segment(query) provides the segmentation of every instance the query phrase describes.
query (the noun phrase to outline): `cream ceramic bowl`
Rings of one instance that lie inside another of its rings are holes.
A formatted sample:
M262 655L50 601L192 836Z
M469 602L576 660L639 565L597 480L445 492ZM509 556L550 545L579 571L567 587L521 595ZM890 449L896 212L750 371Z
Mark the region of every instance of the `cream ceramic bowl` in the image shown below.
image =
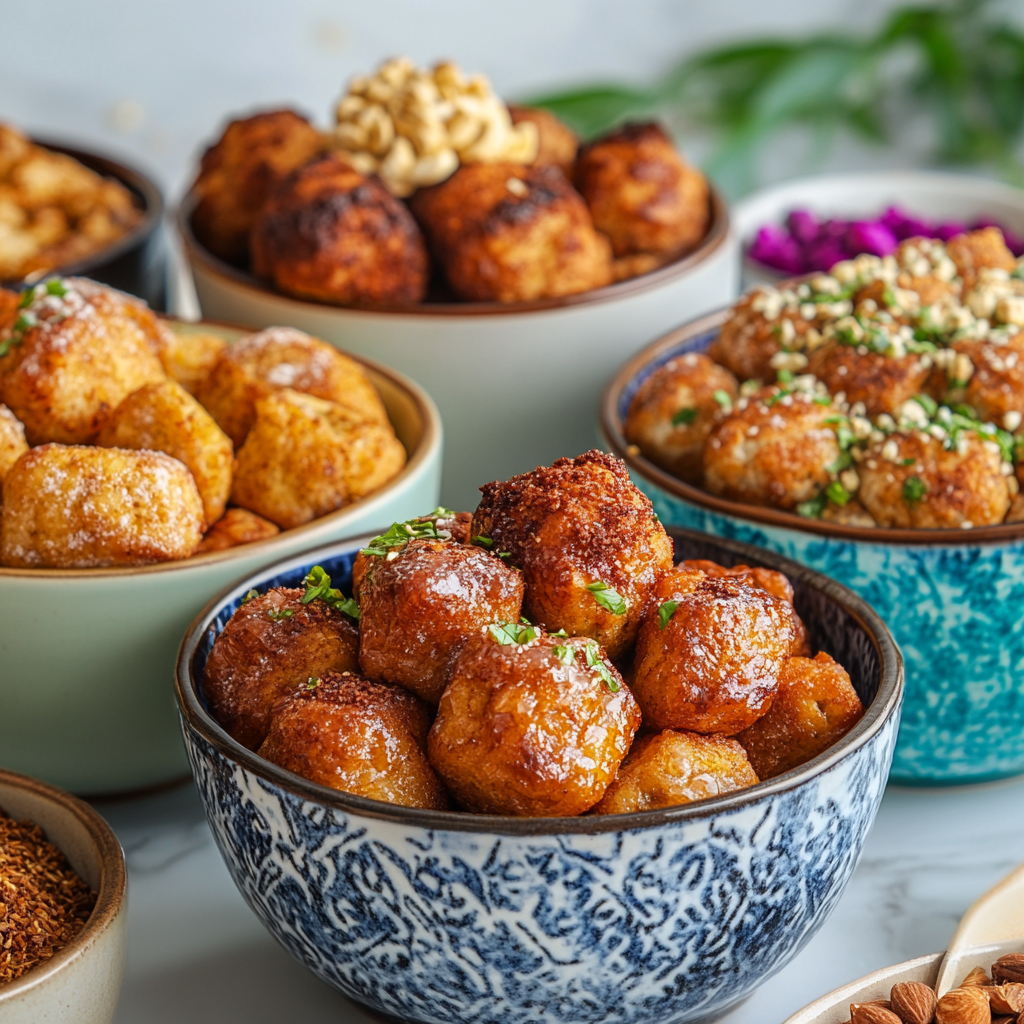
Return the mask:
M346 308L289 298L212 256L194 239L189 222L194 200L186 199L179 214L179 227L203 316L263 327L278 323L294 326L356 354L387 363L421 383L437 402L446 425L446 456L441 499L452 508L475 508L481 482L508 477L592 448L597 405L605 382L625 358L678 323L734 300L738 283L738 248L724 203L714 194L710 229L702 244L689 255L653 273L579 295L533 303L429 303L407 309L377 310Z
M370 362L364 364L410 457L401 473L377 493L305 525L262 541L177 562L126 569L60 570L0 568L0 765L41 778L74 792L99 795L147 788L186 776L188 768L178 729L173 693L174 655L188 623L212 596L230 583L280 559L315 546L382 528L438 505L443 434L437 409L422 389L400 375ZM244 333L241 329L205 324L171 324L176 330L216 332L230 341Z
M0 987L0 1020L5 1024L110 1024L120 995L126 953L127 879L123 855L116 837L104 820L82 801L31 778L0 770L0 808L16 819L29 819L41 827L47 839L63 852L71 866L98 895L96 906L79 935L53 958L17 980Z

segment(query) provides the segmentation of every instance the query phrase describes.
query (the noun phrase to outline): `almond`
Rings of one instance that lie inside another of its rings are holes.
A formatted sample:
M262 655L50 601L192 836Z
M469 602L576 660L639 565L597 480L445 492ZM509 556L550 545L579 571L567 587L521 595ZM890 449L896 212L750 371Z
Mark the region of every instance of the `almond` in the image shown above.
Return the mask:
M981 967L976 967L964 978L959 987L964 988L964 987L983 986L988 987L992 985L992 981Z
M999 958L992 966L992 972L993 978L997 984L1008 982L1024 983L1024 954L1009 954Z
M905 1024L932 1024L935 1015L937 1000L935 993L928 985L917 982L895 984L891 991L890 1001L892 1009Z
M935 1017L936 1024L990 1024L991 1016L988 998L984 990L976 986L954 989L938 1000Z
M1024 984L1017 982L1006 982L1004 984L986 989L994 1015L1009 1015L1018 1016L1024 1009Z
M888 1002L882 1001L850 1004L851 1024L902 1024L899 1017L889 1008Z

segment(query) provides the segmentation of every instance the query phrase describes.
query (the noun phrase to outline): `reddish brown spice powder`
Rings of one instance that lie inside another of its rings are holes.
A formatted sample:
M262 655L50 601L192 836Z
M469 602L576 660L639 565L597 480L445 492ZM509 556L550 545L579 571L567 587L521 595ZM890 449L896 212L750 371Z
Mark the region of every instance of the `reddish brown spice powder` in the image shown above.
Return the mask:
M41 829L29 821L15 822L0 807L0 986L17 979L47 960L74 939L86 922L96 902L96 896L70 866L62 853L46 840Z

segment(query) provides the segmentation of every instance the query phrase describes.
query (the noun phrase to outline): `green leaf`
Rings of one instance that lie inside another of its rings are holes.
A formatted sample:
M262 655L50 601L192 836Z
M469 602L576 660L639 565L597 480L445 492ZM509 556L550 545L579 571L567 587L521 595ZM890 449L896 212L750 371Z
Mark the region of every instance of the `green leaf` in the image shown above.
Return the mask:
M592 594L599 605L615 615L621 616L627 614L627 602L620 594L603 581L597 581L588 585L586 589Z
M259 597L259 592L255 589L250 589L243 598L241 602L242 605L249 603L252 600Z
M827 496L823 493L814 498L797 505L796 511L800 515L807 518L819 519L827 504Z
M575 652L573 648L565 645L557 645L552 648L552 652L555 658L562 664L566 666L573 665L575 658Z
M924 394L913 395L913 400L923 408L928 415L929 419L934 418L938 410L938 403L931 396Z
M268 618L274 621L280 621L292 618L294 614L294 610L285 608L278 610L268 609L266 613Z
M314 566L303 580L306 589L299 602L306 605L319 598L332 608L347 615L357 621L360 617L360 610L357 602L351 598L344 597L340 591L331 587L331 578L321 566Z
M659 623L659 630L664 630L678 607L679 602L674 600L667 600L660 605L658 609Z
M474 545L480 546L489 549L493 548L493 541L491 538L482 536L475 536L470 539Z
M532 626L527 626L517 623L493 623L488 626L488 630L493 638L503 646L527 644L538 636L538 630Z
M595 671L610 693L619 693L620 687L606 664L601 657L599 647L595 641L587 640L585 647L585 654L587 665Z
M306 685L306 689L310 690L314 690L320 684L321 680L319 677L313 678L315 677L310 676L307 681Z
M727 391L720 389L716 389L713 393L713 399L718 404L726 411L730 411L732 407L732 399Z
M693 423L697 418L699 414L699 410L695 408L681 408L672 416L671 420L672 426L688 425Z
M905 501L910 504L914 504L920 502L925 496L927 492L927 485L917 476L915 475L907 478L903 485L902 494Z
M828 501L843 508L851 500L852 496L842 484L838 481L832 481L825 490L825 495Z

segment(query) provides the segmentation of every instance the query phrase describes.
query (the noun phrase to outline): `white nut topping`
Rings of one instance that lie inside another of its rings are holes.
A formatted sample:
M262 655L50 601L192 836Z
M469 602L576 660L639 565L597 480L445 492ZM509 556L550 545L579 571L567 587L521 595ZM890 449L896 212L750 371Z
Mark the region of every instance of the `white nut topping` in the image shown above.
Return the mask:
M1003 418L1003 426L1007 431L1014 432L1020 427L1022 420L1022 415L1019 411L1011 410L1006 413Z

